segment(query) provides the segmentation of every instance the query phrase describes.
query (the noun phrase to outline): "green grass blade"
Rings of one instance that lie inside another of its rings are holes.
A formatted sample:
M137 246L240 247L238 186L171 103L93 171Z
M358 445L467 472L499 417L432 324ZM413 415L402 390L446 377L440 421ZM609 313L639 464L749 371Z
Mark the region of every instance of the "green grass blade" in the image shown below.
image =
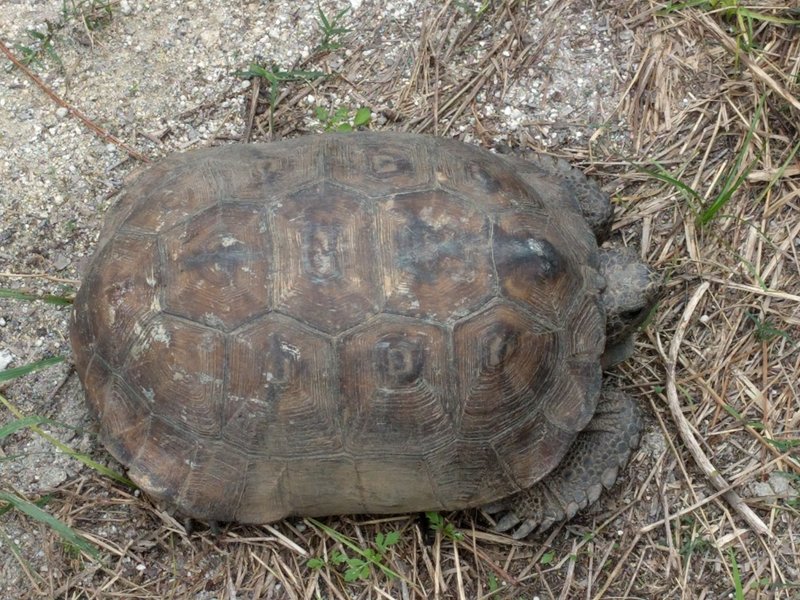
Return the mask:
M370 121L372 112L370 108L362 107L357 110L355 116L353 120L353 126L356 127L367 125Z
M689 200L694 200L698 206L702 203L702 198L698 192L675 177L674 177L659 164L655 162L652 162L653 169L646 169L636 166L635 168L641 172L670 185L683 192Z
M116 471L96 462L88 456L76 451L53 436L45 432L36 424L29 423L27 426L35 433L49 442L65 454L89 467L97 472L110 478L122 484L135 489L137 486L130 480ZM23 420L27 418L0 393L0 404L4 406L19 420ZM50 422L46 420L43 422Z
M23 376L27 375L36 371L42 370L65 360L64 356L56 356L18 367L0 371L0 383Z
M749 18L754 20L786 25L796 25L800 24L800 20L781 17L776 16L751 10L745 7L738 7L736 11L738 15Z
M96 548L62 521L51 515L34 504L27 501L15 495L6 492L0 491L0 500L9 504L21 512L38 521L48 526L61 536L63 540L72 546L91 556L94 560L101 561L101 554Z
M53 496L48 494L39 498L34 503L37 507L42 508L48 504ZM4 515L9 512L15 508L12 504L6 504L4 505L0 505L0 517Z
M665 16L675 12L699 6L703 6L708 4L708 0L688 0L690 1L679 3L670 3L662 9L656 13L659 16Z
M13 421L0 428L0 440L1 440L19 430L27 428L33 425L38 425L48 420L38 416L27 416Z
M726 184L723 190L705 210L699 215L698 222L703 226L707 225L729 201L734 193L737 191L757 161L753 160L747 167L738 177L734 179L732 183Z
M709 206L699 215L698 222L702 227L709 223L714 217L728 202L731 198L734 192L738 190L748 174L756 163L758 159L754 159L743 171L741 168L750 141L754 133L760 118L766 98L766 96L762 96L749 127L748 131L743 140L740 151L732 168L730 169L722 190Z
M73 304L73 300L69 297L49 294L43 295L36 295L5 288L0 288L0 298L6 298L15 300L30 301L40 301L51 304L62 306L67 306Z
M744 600L743 588L738 563L736 559L734 551L730 548L729 555L731 562L732 572L732 576L734 587L734 598L737 600Z

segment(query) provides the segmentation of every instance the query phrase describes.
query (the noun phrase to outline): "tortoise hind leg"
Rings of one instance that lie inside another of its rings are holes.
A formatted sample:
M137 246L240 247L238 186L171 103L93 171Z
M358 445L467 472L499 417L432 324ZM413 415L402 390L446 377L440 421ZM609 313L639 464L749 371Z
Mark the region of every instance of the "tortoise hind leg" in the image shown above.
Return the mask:
M604 390L593 418L584 430L578 434L567 454L557 467L543 479L530 488L494 505L484 508L500 517L495 530L503 532L515 528L512 535L516 539L520 539L535 531L544 531L557 522L571 518L579 511L596 501L603 489L612 487L617 478L619 469L625 465L632 451L638 444L642 427L641 411L633 399L626 394L616 391Z

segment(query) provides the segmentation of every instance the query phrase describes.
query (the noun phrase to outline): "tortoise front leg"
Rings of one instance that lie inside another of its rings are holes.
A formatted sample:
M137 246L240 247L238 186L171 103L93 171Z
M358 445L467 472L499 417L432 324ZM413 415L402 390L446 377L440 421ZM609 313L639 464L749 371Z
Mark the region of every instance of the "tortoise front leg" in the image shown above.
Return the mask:
M515 539L520 539L535 531L544 531L559 521L572 518L576 513L596 501L604 488L609 489L616 481L620 468L626 465L632 450L638 446L642 425L641 410L630 396L618 391L604 390L598 404L594 417L583 431L579 433L563 460L551 473L528 489L518 493L507 499L483 508L499 517L495 530L502 532L515 528L512 535Z

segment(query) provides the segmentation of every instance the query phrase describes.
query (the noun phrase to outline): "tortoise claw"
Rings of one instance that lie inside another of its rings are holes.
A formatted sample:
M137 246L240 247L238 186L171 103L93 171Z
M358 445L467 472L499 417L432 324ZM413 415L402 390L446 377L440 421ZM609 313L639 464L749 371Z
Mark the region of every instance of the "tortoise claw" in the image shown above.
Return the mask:
M198 532L197 524L205 524L213 537L219 537L222 532L219 521L208 521L204 522L188 517L184 517L181 522L184 528L186 535L190 537Z
M500 532L505 532L517 526L523 520L512 511L509 511L502 515L494 528L495 531Z
M512 538L518 540L523 539L531 533L537 530L540 524L533 520L529 519L525 521L514 530L512 534Z
M496 515L509 509L507 502L501 500L481 507L483 511L484 511L490 515Z

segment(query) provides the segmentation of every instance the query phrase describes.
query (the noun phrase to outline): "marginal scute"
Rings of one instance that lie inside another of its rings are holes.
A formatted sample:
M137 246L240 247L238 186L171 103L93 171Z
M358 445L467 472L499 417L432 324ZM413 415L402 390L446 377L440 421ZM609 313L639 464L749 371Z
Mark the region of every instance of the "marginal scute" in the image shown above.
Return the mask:
M584 428L594 413L600 390L601 370L597 360L587 364L577 361L559 364L559 376L550 381L546 389L546 393L541 394L540 404L543 417L560 429L572 433L576 433Z
M214 514L220 516L220 521L234 521L247 483L244 477L247 472L248 460L246 456L237 452L233 448L216 443L197 445L191 464L177 500L179 505L185 507L186 511L195 514ZM223 495L218 491L224 490Z
M242 492L234 520L243 523L259 523L275 521L284 518L292 513L289 503L290 496L287 486L287 462L282 460L265 460L257 458L251 458L242 474L242 480L247 483Z
M148 233L157 233L174 226L215 204L219 199L224 190L224 183L215 176L213 165L202 161L191 163L180 161L174 170L164 177L163 181L145 187L137 193L129 190L127 194L131 195L136 208L122 224L125 228Z
M570 338L570 346L575 354L583 357L589 361L597 361L604 351L606 338L605 325L605 316L602 309L600 297L595 290L587 290L588 293L580 297L577 301L572 303L573 310L567 314L568 321L571 325L568 331Z
M173 423L185 432L186 437L217 437L220 432L223 399L222 394L225 358L225 345L223 335L215 330L166 314L161 314L150 321L131 348L123 371L126 382L136 394L148 400L153 414L168 423Z
M283 478L288 514L308 516L322 516L326 514L345 514L349 512L365 512L367 507L363 500L362 490L354 483L358 480L353 458L349 455L318 456L314 455L313 460L314 468L309 468L306 460L299 459L288 463ZM347 481L350 485L341 485Z
M501 471L508 476L496 483L504 487L506 496L528 488L556 466L562 459L575 435L573 432L563 430L549 421L534 414L525 418L516 427L504 429L492 440L491 445L499 463L505 467Z
M148 432L151 416L151 407L145 398L137 394L96 355L89 364L85 377L86 384L97 390L99 394L88 398L91 410L98 419L100 424L98 435L117 459L126 465L135 457ZM97 401L102 398L102 402Z
M382 136L378 139L365 139L363 144L353 144L345 137L332 137L326 140L325 155L326 172L333 181L358 190L369 197L385 197L394 193L405 193L416 189L428 190L432 187L433 175L427 148L423 145L417 145L412 151L402 138L393 139Z
M477 148L450 140L442 140L433 161L438 183L445 189L453 191L466 198L472 199L480 206L488 210L525 207L529 209L538 210L542 208L542 204L535 191L526 185L516 175L513 168L501 158L481 151Z
M445 508L437 495L437 482L432 478L423 457L415 454L407 455L400 453L386 453L381 457L356 458L354 465L357 479L360 500L364 506L381 513L397 513L403 511L408 502L409 490L419 490L420 501L434 510L441 510Z
M130 463L128 474L131 480L171 510L175 510L179 505L180 494L186 480L192 470L196 465L192 463L198 447L202 440L188 435L183 431L176 429L173 424L158 418L150 418L145 436L140 439Z
M543 228L541 222L537 217L527 214L503 213L495 224L493 234L493 255L501 292L508 298L527 305L530 311L539 317L557 325L564 324L564 311L574 299L582 297L584 285L581 270L559 249L558 238L551 239L553 232L548 228Z
M271 146L255 145L241 145L237 152L230 152L230 156L225 156L223 167L228 180L224 194L219 199L224 202L235 201L259 201L268 206L278 201L280 197L313 181L321 175L319 153L307 147L297 147L295 152L276 151Z
M89 342L87 329L90 328L93 348L111 364L117 367L121 365L134 338L138 333L139 326L161 310L158 301L161 285L156 237L121 232L105 245L100 252L98 262L104 268L90 268L75 302L87 308L75 317L85 324L83 328L75 329L73 335L73 345L79 348L85 347Z

